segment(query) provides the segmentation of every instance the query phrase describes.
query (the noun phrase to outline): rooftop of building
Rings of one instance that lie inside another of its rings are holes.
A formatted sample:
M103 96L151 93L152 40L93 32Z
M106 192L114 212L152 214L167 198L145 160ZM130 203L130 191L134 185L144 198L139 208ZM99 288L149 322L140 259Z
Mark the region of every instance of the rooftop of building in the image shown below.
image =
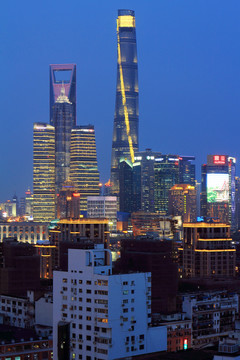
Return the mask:
M1 345L25 342L36 340L43 340L43 338L38 336L34 330L32 329L27 329L16 327L5 325L0 324L0 333Z

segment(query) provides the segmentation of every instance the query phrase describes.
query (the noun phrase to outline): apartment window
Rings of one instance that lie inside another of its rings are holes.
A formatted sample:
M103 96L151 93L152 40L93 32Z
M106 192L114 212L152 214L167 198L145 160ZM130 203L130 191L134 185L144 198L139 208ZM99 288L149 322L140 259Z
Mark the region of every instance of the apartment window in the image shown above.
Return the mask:
M82 284L82 280L79 280L79 284Z
M79 289L79 293L82 293L82 289Z
M91 329L91 327L92 326L88 325L85 327L87 328L85 329L90 331Z
M142 344L139 346L139 350L144 350L144 344Z
M127 313L128 311L128 309L126 307L124 310L123 308L123 313Z
M87 303L91 303L91 298L87 298L86 301Z
M72 328L76 328L76 323L72 323Z
M87 294L91 294L91 290L89 289L87 289Z
M91 321L91 316L86 316L86 320L89 321Z
M91 285L91 281L90 280L86 280L86 284L89 285Z
M79 311L82 311L82 306L79 306Z
M131 290L131 294L134 294L134 290Z
M79 324L79 329L82 329L82 324Z
M91 351L91 346L87 345L86 348L87 351ZM91 359L91 358L90 357L90 359Z
M63 283L67 283L67 278L63 278L62 281Z
M82 302L82 298L80 296L79 298L79 302Z
M82 348L82 344L79 344L79 348L81 351Z
M91 341L91 336L89 335L87 335L86 338L87 341Z
M88 308L87 306L86 311L91 312L91 308L89 306Z
M124 280L123 285L128 285L128 283L129 282L125 281Z
M123 295L128 295L128 290L124 290L123 293Z

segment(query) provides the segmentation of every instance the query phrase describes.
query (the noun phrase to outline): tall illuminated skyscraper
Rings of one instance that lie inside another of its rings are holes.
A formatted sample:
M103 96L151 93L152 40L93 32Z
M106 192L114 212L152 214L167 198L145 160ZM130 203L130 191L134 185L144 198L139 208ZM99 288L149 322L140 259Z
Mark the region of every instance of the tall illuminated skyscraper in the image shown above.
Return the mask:
M55 184L55 188L56 194L59 194L60 189L61 190L64 183L69 178L70 166L70 149L71 135L71 131L73 127L73 109L72 104L69 100L65 93L65 89L66 88L62 87L61 92L56 101L53 108L53 124L55 128Z
M119 194L119 161L122 159L127 159L134 163L134 152L139 150L138 135L139 112L138 105L138 70L137 55L136 40L135 13L131 10L118 10L117 27L117 78L116 97L114 121L112 148L111 171L111 178L112 188L111 192L114 194Z
M50 124L54 126L53 119L53 115L54 105L61 93L62 87L64 87L65 93L69 100L72 104L73 122L73 126L77 125L76 124L76 64L51 64L50 67Z
M94 126L89 125L87 126L78 126L72 129L71 136L71 148L70 152L71 156L70 163L70 179L74 184L77 190L80 194L80 210L87 210L87 196L95 196L99 195L99 173L97 163L96 144L95 137L95 133Z
M34 198L33 203L33 213L34 221L39 222L49 222L55 218L55 130L53 126L43 123L34 123L33 158L33 194Z

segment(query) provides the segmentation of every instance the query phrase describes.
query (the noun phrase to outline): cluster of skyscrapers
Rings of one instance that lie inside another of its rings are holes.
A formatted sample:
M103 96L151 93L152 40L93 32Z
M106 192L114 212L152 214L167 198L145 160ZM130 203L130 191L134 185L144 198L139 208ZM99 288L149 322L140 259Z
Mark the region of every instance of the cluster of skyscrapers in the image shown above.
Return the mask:
M21 206L29 214L33 212L33 219L17 219L17 198L0 206L10 213L0 224L0 318L3 325L35 329L41 338L17 341L17 336L9 340L9 331L0 348L3 360L48 359L62 360L69 359L152 359L161 358L165 351L174 352L191 348L199 349L227 337L233 329L239 309L239 296L240 252L231 236L231 231L240 228L240 180L235 174L236 158L226 155L208 155L206 164L202 165L201 184L196 181L195 157L163 153L149 149L139 151L138 70L135 15L133 10L119 10L117 21L117 79L110 179L100 193L94 125L76 125L76 64L50 65L50 123L35 123L33 131L33 194L28 190ZM233 332L226 346L228 353L240 348L239 334L237 348Z
M64 65L50 65L50 124L42 123L34 123L34 141L33 150L34 154L33 187L34 198L33 211L33 216L35 221L50 221L57 217L58 199L63 188L69 187L73 190L71 195L67 195L66 200L72 201L78 196L80 199L78 212L74 212L75 216L79 217L80 210L86 210L87 206L87 196L92 195L99 195L99 174L97 164L95 133L94 126L76 126L76 64L66 64ZM71 185L65 183L72 180Z

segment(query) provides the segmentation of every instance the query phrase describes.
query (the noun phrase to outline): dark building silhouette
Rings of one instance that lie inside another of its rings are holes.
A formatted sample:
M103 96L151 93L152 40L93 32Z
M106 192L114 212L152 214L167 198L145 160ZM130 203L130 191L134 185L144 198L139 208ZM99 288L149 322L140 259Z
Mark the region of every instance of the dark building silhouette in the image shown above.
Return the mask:
M193 156L179 156L179 183L182 184L189 184L193 186L195 186L195 164L192 162L195 161L195 157Z
M126 159L134 163L134 152L138 150L139 146L138 133L139 111L138 106L138 68L137 55L136 38L135 15L134 11L130 10L118 10L117 27L117 56L118 60L117 69L117 79L116 96L114 122L113 132L112 147L111 172L111 182L112 184L111 191L113 195L119 195L119 169L118 167L120 159Z
M13 239L5 239L0 245L0 293L2 294L16 296L26 296L28 290L38 290L40 287L40 258L36 252L36 248L32 245L25 243L20 243Z
M136 271L151 272L152 276L152 293L151 297L152 301L152 313L166 313L176 311L176 299L178 284L178 269L177 264L172 261L172 240L167 240L161 241L146 237L140 237L133 239L126 239L122 241L121 257L116 264L116 272L121 271L127 272L130 271Z
M78 219L80 214L80 194L76 192L75 187L72 181L68 180L66 181L65 181L62 188L57 197L57 218L60 219Z

